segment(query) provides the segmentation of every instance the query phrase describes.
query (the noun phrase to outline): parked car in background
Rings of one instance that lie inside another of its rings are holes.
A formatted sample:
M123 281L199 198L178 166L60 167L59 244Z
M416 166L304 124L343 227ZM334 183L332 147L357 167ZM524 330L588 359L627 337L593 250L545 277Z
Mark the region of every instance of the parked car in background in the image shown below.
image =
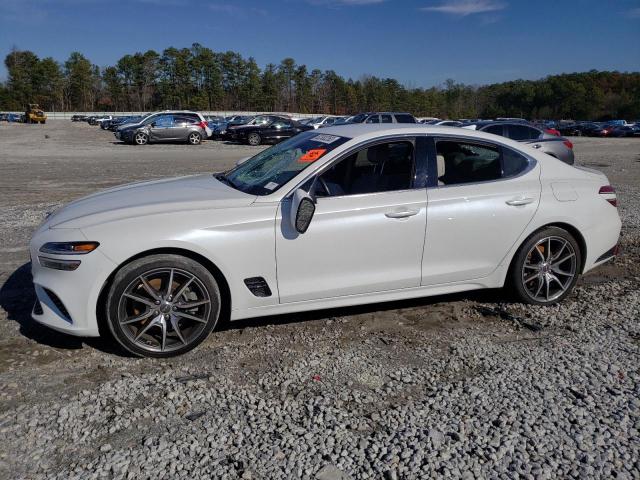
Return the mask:
M461 127L463 124L463 122L454 120L440 120L440 121L429 123L429 125L438 126L440 126Z
M609 134L610 137L640 137L640 126L623 125L625 126L619 126L614 128Z
M591 137L606 137L613 128L614 127L610 127L603 123L592 123L585 127L584 127L582 131L583 135Z
M17 123L21 123L25 120L24 119L22 114L12 113L8 113L6 116L6 121L8 122Z
M231 127L245 124L249 122L256 117L254 115L237 115L233 116L227 117L216 126L212 127L212 133L211 137L216 139L223 140L228 140L228 134L227 130Z
M339 117L329 116L322 116L309 119L304 124L311 126L315 129L327 127L333 125L337 121Z
M513 140L527 144L533 148L557 158L570 165L573 165L575 160L573 149L573 144L565 138L549 134L529 124L525 124L521 122L497 121L485 121L481 122L464 124L463 128L481 131L509 138Z
M201 114L193 112L161 112L148 116L138 124L124 126L117 129L115 133L116 137L124 142L139 145L144 145L151 143L185 142L194 145L198 145L209 136L207 124Z
M305 131L315 129L312 126L303 124L287 117L274 115L260 115L250 122L244 125L236 126L232 129L228 129L227 133L229 140L245 143L255 146L265 143L277 143Z
M114 132L121 126L138 123L144 119L147 115L142 116L138 115L139 116L133 116L119 117L108 122L106 129L110 131Z
M361 113L350 118L347 123L362 123L366 124L387 123L417 123L416 119L410 113L396 112L368 112L366 113Z
M76 114L71 117L71 121L74 122L78 122L82 121L86 122L87 121L87 117L86 115Z
M111 115L102 115L100 116L93 116L89 117L88 122L89 124L94 126L99 125L104 121L109 120L113 118Z
M32 315L34 320L71 335L100 336L98 313L104 313L104 325L123 348L138 356L167 357L185 353L200 344L223 318L233 321L254 317L439 295L476 289L508 287L522 303L550 306L570 296L579 276L615 257L621 228L614 191L603 173L575 168L506 138L458 128L379 124L347 126L308 131L256 155L227 172L158 180L117 187L75 201L51 214L35 231L29 245L36 300Z

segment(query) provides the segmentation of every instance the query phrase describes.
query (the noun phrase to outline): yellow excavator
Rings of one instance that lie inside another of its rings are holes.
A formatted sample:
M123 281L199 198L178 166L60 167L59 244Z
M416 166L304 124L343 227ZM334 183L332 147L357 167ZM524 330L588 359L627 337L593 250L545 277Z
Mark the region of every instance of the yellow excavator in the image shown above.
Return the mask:
M25 112L24 123L38 123L45 124L47 117L43 110L39 106L38 104L28 104L28 107Z

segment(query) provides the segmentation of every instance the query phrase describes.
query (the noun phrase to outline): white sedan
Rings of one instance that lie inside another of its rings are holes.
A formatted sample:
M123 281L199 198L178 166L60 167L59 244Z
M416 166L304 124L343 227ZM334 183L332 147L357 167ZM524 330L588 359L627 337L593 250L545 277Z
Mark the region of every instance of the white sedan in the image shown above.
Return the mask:
M580 275L616 255L621 223L616 206L616 194L603 173L569 165L503 137L457 128L393 125L348 125L303 133L259 153L225 173L144 182L107 190L75 201L49 216L34 234L30 247L37 300L32 318L59 331L82 336L96 336L108 330L125 349L137 355L163 357L184 353L203 341L220 319L235 319L428 296L478 289L510 286L518 301L546 305L563 300L571 291Z

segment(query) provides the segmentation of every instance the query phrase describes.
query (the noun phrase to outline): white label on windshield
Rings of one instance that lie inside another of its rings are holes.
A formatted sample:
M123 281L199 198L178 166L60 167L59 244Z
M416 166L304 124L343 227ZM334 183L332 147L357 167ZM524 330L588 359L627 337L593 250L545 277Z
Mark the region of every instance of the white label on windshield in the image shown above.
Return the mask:
M278 184L274 182L270 182L263 187L268 190L272 190L278 187Z
M321 142L321 143L330 144L341 138L339 136L335 136L326 134L322 134L311 138L312 141Z

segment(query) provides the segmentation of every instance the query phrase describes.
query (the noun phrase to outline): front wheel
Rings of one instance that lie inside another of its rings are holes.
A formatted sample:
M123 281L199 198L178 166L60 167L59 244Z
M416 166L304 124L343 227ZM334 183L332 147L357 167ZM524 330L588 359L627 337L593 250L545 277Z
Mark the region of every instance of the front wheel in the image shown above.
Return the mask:
M577 281L581 265L581 253L580 248L573 236L565 230L557 227L547 227L529 237L517 252L510 270L511 284L516 295L520 301L531 304L548 305L556 303L562 300L571 293Z
M262 140L260 135L257 133L251 133L248 137L248 141L249 145L254 146L258 146L260 145Z
M122 268L115 277L107 299L107 317L110 331L121 346L135 355L151 357L169 357L185 353L200 344L216 325L220 313L221 297L217 282L209 271L198 262L178 255L153 255L136 260Z
M134 136L134 143L138 145L146 145L148 142L148 137L145 133L141 132L136 132Z
M202 141L202 137L200 133L196 132L191 132L188 136L188 143L191 145L199 145Z

